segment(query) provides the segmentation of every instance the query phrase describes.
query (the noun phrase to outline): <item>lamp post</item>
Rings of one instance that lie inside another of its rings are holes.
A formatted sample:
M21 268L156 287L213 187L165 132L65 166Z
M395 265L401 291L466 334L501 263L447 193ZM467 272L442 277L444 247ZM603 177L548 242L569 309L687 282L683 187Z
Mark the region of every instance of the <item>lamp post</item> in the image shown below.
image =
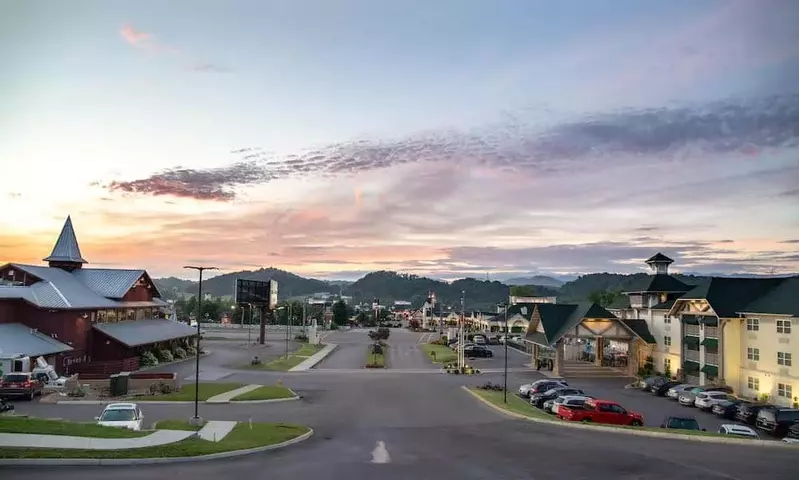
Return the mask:
M504 386L503 393L504 403L507 403L507 386L508 364L508 338L509 334L508 327L508 304L503 302L498 305L504 309L504 327L505 331L504 354Z
M202 425L202 420L199 416L198 408L199 398L199 372L200 350L200 341L201 333L200 326L202 318L202 304L203 298L202 290L203 272L207 270L217 270L217 267L187 266L182 267L188 269L199 271L198 311L196 348L195 383L195 404L194 415L191 419L191 424L198 426Z

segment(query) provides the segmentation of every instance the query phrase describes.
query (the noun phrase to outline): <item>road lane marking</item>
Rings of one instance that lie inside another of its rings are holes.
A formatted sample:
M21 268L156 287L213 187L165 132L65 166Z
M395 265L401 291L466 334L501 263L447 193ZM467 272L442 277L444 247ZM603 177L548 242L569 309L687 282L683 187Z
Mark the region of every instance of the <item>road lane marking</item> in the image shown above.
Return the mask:
M372 452L372 458L371 463L377 463L382 464L391 462L390 456L383 441L377 441L375 448Z

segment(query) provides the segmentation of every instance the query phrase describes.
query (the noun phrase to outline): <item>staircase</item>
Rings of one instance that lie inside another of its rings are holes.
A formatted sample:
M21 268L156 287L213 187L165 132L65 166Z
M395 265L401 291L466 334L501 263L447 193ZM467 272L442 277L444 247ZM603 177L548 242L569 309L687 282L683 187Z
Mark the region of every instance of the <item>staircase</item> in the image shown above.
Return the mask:
M578 361L564 361L562 375L565 378L631 378L624 369L619 369L611 367L595 365L591 363Z

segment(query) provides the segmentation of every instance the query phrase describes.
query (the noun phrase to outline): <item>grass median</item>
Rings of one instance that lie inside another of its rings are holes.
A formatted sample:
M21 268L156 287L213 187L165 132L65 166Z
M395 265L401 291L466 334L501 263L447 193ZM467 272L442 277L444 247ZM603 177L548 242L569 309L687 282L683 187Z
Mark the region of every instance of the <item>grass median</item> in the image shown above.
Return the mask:
M372 352L374 347L375 346L371 345L367 348L366 363L366 368L386 368L386 357L385 353L388 347L383 347L382 352L378 354Z
M433 363L444 364L456 361L457 359L457 353L447 346L435 344L428 344L422 344L422 350L426 353Z
M131 397L132 401L146 402L149 401L195 401L195 383L184 384L179 392L160 395L148 395ZM199 383L199 393L198 397L199 401L204 401L212 397L244 386L244 384L236 383Z
M162 420L155 423L155 429L160 430L170 430L193 431L199 431L205 423L203 421L203 425L197 426L191 425L188 421L184 420Z
M0 433L10 433L85 437L104 438L133 438L145 436L151 432L140 432L127 429L103 426L92 423L64 422L66 421L10 416L0 416Z
M322 344L313 345L311 344L303 344L300 348L290 353L288 357L283 356L263 364L249 365L242 366L245 368L250 369L277 371L287 371L296 366L323 349L326 345Z
M292 398L296 396L289 388L281 386L263 386L233 398L232 401L247 401L270 400L288 398Z
M231 432L217 443L197 438L191 438L166 445L129 449L101 450L32 448L3 447L0 451L0 458L6 459L41 458L79 459L83 458L100 459L128 459L147 458L192 457L239 450L243 450L278 444L298 437L310 431L307 426L276 423L244 423L237 424ZM186 422L176 420L159 422L159 429L163 425L178 426L181 422L187 427L175 429L190 430Z

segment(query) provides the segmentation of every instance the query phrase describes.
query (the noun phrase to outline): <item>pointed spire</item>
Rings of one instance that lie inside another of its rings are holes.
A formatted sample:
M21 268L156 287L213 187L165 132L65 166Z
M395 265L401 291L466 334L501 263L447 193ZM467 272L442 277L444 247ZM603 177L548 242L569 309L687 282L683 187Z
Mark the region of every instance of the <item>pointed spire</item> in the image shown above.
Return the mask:
M88 262L82 257L72 224L70 215L68 216L52 252L44 261L52 263L67 264L74 264L74 267L79 268L81 264Z

